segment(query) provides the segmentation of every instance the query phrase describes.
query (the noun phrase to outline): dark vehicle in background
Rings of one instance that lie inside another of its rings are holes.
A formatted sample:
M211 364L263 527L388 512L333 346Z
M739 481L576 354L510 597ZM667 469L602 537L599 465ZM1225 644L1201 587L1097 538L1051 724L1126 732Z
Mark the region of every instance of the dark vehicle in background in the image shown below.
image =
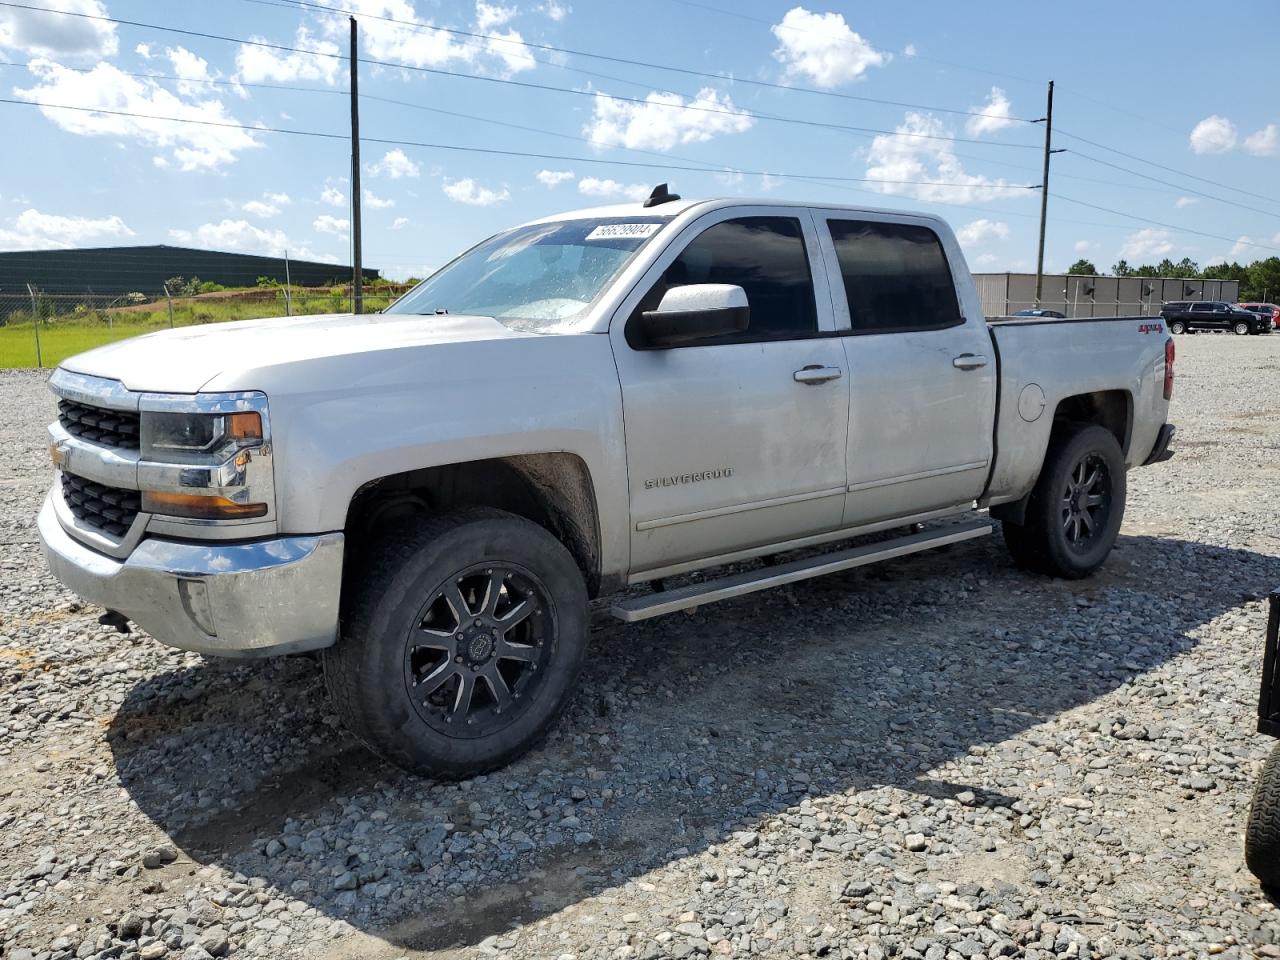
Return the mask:
M1238 335L1252 335L1269 333L1273 325L1271 318L1218 301L1177 301L1167 303L1161 308L1160 315L1166 322L1170 333L1177 334L1199 330L1216 330L1231 331Z
M1236 307L1268 317L1272 320L1273 329L1280 329L1280 305L1266 302L1251 302L1247 303L1239 303L1235 305Z
M1033 308L1018 311L1011 315L1015 317L1034 317L1045 318L1066 319L1065 314L1054 310Z

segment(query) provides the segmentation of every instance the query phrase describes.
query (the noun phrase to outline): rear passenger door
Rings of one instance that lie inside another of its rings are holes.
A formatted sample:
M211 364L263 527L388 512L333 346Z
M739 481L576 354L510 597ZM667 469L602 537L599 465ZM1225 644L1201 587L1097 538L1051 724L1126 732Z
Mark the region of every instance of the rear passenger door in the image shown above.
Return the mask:
M949 263L968 275L954 238L938 236L928 221L914 222L834 211L817 215L830 278L837 326L848 331L843 340L849 369L850 409L847 466L848 487L843 522L849 526L954 507L976 499L984 489L992 457L996 378L994 347L978 304L962 305Z

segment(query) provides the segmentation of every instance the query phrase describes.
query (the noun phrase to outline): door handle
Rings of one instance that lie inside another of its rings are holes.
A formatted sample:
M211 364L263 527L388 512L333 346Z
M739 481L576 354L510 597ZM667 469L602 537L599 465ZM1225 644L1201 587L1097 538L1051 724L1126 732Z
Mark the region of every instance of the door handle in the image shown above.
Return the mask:
M794 373L794 381L810 385L816 385L840 378L842 374L841 368L816 365L808 365Z
M987 356L966 353L958 356L953 359L953 366L962 370L970 370L980 368L986 366L988 362Z

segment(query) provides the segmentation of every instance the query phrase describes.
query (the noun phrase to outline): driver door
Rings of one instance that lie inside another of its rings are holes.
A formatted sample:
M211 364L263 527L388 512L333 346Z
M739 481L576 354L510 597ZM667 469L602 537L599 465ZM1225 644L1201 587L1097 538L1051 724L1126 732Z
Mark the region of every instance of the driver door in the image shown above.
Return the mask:
M675 566L838 528L843 510L849 393L843 348L834 331L831 303L812 218L797 208L738 208L709 213L685 228L619 309L609 330L622 389L630 506L632 579L656 575ZM694 283L734 284L746 291L750 314L748 328L739 334L662 349L635 348L626 331L672 287Z

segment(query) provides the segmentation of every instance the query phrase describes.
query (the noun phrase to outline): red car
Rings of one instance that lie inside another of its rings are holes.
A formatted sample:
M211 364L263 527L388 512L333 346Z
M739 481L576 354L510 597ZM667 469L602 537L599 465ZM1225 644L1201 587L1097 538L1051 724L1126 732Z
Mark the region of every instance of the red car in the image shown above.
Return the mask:
M1280 330L1280 306L1272 303L1259 302L1241 303L1237 304L1239 308L1266 315L1269 312L1272 319L1274 328Z

